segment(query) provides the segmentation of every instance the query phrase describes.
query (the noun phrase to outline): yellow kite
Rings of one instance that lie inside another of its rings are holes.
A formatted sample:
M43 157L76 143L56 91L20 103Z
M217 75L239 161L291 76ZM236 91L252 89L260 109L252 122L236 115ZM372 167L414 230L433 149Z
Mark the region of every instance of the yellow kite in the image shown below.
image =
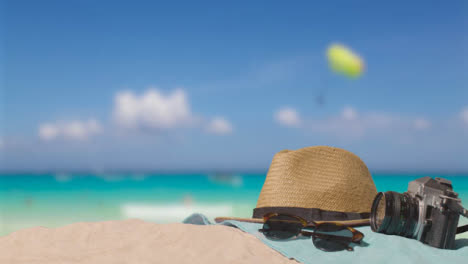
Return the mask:
M364 63L360 56L356 54L351 50L345 46L340 44L333 44L329 46L327 52L328 62L332 70L337 73L342 74L346 76L352 78L356 78L363 74L364 68Z

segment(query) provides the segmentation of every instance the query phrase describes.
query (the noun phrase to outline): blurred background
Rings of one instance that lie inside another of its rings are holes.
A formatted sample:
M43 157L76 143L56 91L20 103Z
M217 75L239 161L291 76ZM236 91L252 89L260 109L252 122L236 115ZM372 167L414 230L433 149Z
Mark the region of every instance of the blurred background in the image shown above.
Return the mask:
M22 1L0 1L0 236L30 226L59 226L75 222L139 218L160 223L179 222L193 212L201 212L211 218L218 216L251 216L273 155L283 149L295 149L316 145L329 145L346 149L358 155L368 165L379 191L405 191L409 181L425 175L449 178L467 207L468 199L468 5L466 1L393 1L386 3L371 1L331 1L324 3L305 1L236 1L231 3L216 1Z

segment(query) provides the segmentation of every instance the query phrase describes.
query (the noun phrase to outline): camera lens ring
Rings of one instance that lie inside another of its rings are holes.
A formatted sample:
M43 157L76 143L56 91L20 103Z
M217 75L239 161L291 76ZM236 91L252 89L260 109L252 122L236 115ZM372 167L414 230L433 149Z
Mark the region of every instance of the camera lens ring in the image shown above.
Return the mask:
M391 191L379 192L374 199L371 210L371 218L370 220L371 228L374 232L411 237L417 225L419 217L419 210L418 203L409 193L403 193L403 194Z
M388 200L390 201L388 202L392 201L391 204L387 204L387 206L391 206L393 210L392 209L392 214L387 214L385 215L391 217L391 222L387 230L388 233L393 234L398 233L401 228L401 223L400 219L401 219L400 215L401 211L401 204L400 195L397 193L390 191L386 193L386 197L389 196L393 198Z
M371 228L374 232L380 232L380 230L386 230L389 224L390 224L390 220L387 216L387 208L389 208L386 203L387 203L387 200L383 192L379 192L375 197L371 208L371 216L370 220ZM381 223L378 222L381 222L377 219L378 209L379 206L382 198L385 199L385 215Z
M395 203L395 199L393 193L389 191L387 192L379 192L374 199L371 210L371 229L375 232L385 233L388 234L392 234L395 228L394 226L396 222L394 215L395 209L394 207ZM383 215L381 209L385 209Z

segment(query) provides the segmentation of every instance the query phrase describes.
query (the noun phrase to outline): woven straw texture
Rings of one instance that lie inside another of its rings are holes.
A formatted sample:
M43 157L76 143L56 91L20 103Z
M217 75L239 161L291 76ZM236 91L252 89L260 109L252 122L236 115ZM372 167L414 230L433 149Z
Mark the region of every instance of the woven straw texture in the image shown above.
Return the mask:
M289 207L318 208L331 211L365 213L370 211L372 202L377 192L369 170L362 160L351 152L337 148L325 146L316 146L299 149L294 151L284 150L275 155L271 164L257 203L257 208L264 207Z

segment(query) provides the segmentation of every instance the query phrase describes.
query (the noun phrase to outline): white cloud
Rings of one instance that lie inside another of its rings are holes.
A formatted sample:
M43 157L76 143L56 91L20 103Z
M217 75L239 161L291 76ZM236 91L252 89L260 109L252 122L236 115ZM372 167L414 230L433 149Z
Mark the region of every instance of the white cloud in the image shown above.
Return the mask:
M357 111L354 108L350 107L345 107L342 112L341 116L342 116L344 120L350 120L348 121L356 120L358 117Z
M114 113L114 117L119 125L128 128L139 128L162 129L166 129L189 123L193 120L192 116L185 92L180 89L176 89L171 93L166 95L155 89L149 89L139 96L130 91L119 92L115 97Z
M468 125L468 107L466 107L461 111L460 116L461 120L466 124Z
M381 118L377 116L365 116L358 114L357 110L352 107L345 107L338 116L332 116L324 119L318 120L313 120L311 123L311 128L314 132L329 133L348 136L360 136L364 134L366 127L377 121L381 120Z
M431 123L427 120L423 118L418 118L413 121L413 125L415 129L420 130L424 130L428 129L431 125Z
M318 120L312 120L308 126L315 132L331 134L347 137L360 137L367 134L378 133L387 133L390 131L405 130L409 129L424 130L430 127L431 123L427 120L422 118L418 118L404 117L392 114L373 112L369 112L359 113L354 107L345 107L338 116L337 115Z
M283 107L274 114L274 117L277 122L282 125L287 126L299 126L302 122L300 117L298 113L295 109L288 107Z
M48 123L47 123L39 126L39 137L44 140L50 140L56 138L60 133L59 129L60 130L59 126L54 124Z
M97 121L93 119L86 121L76 121L66 122L50 123L40 124L38 133L40 138L47 141L52 140L57 138L61 138L75 140L84 140L89 138L89 137L100 133L102 130L101 124Z
M233 129L231 123L224 118L222 117L215 117L209 124L207 130L209 131L208 132L216 134L226 134L231 133Z

